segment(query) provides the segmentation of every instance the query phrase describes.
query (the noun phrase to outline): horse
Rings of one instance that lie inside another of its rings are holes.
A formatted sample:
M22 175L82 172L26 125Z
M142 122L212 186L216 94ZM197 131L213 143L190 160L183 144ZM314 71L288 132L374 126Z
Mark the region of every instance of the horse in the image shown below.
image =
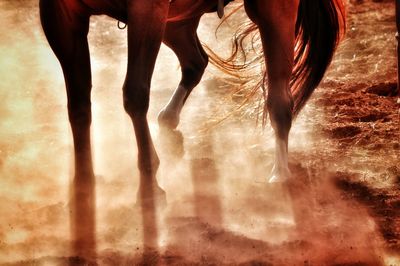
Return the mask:
M217 12L222 17L223 6L234 0L39 0L41 25L50 46L60 63L64 76L67 94L68 115L73 137L75 170L74 181L77 187L93 182L94 176L91 151L90 129L91 123L91 67L87 36L89 29L89 20L92 15L107 15L127 25L128 60L126 77L123 86L123 102L124 108L132 121L138 148L138 166L140 174L140 182L139 189L143 199L164 194L157 181L156 174L160 163L150 133L147 118L151 80L157 56L162 43L166 44L176 55L181 66L182 74L180 82L167 105L163 108L158 117L159 124L172 130L178 126L180 113L191 92L200 81L209 61L209 56L202 45L196 32L201 16L209 12ZM261 38L263 53L263 60L266 66L263 82L267 83L268 95L264 105L276 137L275 165L269 179L270 183L285 180L291 176L288 164L288 136L293 120L305 104L323 77L345 29L345 9L342 0L243 0L244 9L252 23L243 34L258 31Z

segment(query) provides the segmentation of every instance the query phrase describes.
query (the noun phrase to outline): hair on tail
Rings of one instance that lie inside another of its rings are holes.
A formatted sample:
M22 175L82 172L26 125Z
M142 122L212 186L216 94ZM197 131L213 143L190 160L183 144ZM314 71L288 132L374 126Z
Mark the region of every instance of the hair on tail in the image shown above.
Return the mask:
M293 115L296 116L300 112L322 79L326 71L332 60L335 51L344 34L346 27L345 12L345 8L342 0L321 0L317 1L307 0L300 0L297 19L296 23L294 61L292 75L290 81L290 89L294 100ZM210 62L227 74L244 79L244 86L248 88L248 84L252 84L251 89L248 95L254 95L254 90L262 89L264 97L267 93L265 87L266 69L262 67L262 73L257 72L257 82L248 80L255 78L255 69L260 69L259 66L264 64L264 58L258 28L255 24L249 21L241 26L235 34L232 43L232 51L230 57L226 59L220 57L207 47L206 48L210 57ZM238 11L244 5L240 5L231 12L222 23L232 15Z
M299 6L296 27L295 54L293 71L290 83L290 88L293 96L294 104L293 114L297 115L310 97L312 93L319 84L332 60L335 51L344 34L346 26L345 15L345 9L341 0L323 0L317 1L301 0Z

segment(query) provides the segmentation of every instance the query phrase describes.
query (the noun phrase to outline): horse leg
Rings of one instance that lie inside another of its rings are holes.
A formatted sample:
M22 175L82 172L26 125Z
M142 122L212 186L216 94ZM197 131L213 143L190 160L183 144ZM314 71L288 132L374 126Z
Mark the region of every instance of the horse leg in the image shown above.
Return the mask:
M187 21L171 23L167 24L167 25L164 37L164 43L173 50L177 56L181 66L182 75L180 83L166 106L163 108L158 117L159 124L167 128L174 129L179 125L179 117L184 104L190 93L193 89L200 81L208 62L208 56L204 50L199 40L196 32L200 18L197 18Z
M142 207L147 199L152 205L152 201L155 196L165 197L163 190L159 187L156 178L156 174L159 164L159 160L154 147L150 133L147 118L147 114L149 106L150 83L156 59L162 40L164 33L169 4L169 0L130 0L128 3L128 63L126 79L123 87L124 101L124 108L132 120L138 147L138 165L140 172L140 182L139 195L138 199L142 201Z
M44 31L49 43L60 63L62 68L66 84L69 119L72 131L74 146L75 172L73 183L72 198L71 206L73 215L72 222L75 252L84 255L94 254L95 246L95 239L94 182L90 138L91 110L91 102L90 98L91 88L91 78L90 59L87 38L89 23L89 17L78 15L69 10L63 3L63 1L45 0L41 0L40 3L41 20Z
M298 0L283 1L279 0L264 1L260 0L254 1L246 0L245 5L246 10L250 18L258 25L262 41L267 68L268 80L268 96L265 107L268 111L272 126L274 130L276 139L275 158L275 165L271 176L268 182L277 182L286 180L291 176L288 164L288 137L292 121L292 115L293 101L289 86L290 77L292 72L294 51L295 25L297 13Z

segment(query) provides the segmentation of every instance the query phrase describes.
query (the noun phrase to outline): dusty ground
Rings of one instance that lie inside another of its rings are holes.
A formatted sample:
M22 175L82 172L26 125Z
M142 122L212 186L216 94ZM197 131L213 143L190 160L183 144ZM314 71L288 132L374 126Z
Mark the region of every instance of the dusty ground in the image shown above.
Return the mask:
M323 135L328 137L332 146L337 147L329 154L323 154L333 163L337 163L338 155L343 159L333 175L333 181L345 199L359 203L367 208L369 215L374 218L378 231L385 242L384 247L398 254L400 246L399 238L400 234L400 192L399 188L400 168L399 163L400 155L400 98L393 95L396 88L396 80L395 49L392 35L393 29L393 4L389 1L361 1L360 6L349 6L349 29L346 40L338 53L331 73L346 66L350 67L350 72L344 75L342 79L333 77L325 82L322 86L324 93L314 101L316 106L322 106L327 123L319 127ZM349 64L340 64L349 60Z
M232 89L222 83L216 70L211 67L185 107L178 133L167 136L157 128L156 114L167 101L179 78L178 64L172 53L163 47L155 72L150 113L151 128L161 160L158 178L168 197L168 206L158 213L158 219L151 229L158 232L152 240L158 243L158 248L144 251L143 244L146 235L140 218L143 214L134 205L137 187L136 152L131 124L122 107L121 87L125 70L125 32L118 30L114 21L101 17L92 20L90 38L93 72L93 135L96 178L96 257L77 258L71 249L69 186L72 175L71 139L67 119L64 85L60 69L44 38L38 21L36 1L4 1L0 2L0 22L4 26L0 33L0 117L0 265L64 265L69 264L130 265L141 264L204 265L400 265L400 128L399 98L391 95L395 87L396 75L394 4L390 1L354 1L348 5L348 32L324 81L296 122L291 134L290 159L295 180L285 185L267 185L265 179L272 167L273 139L270 131L261 129L235 108L236 98L229 96ZM218 22L215 13L205 17L199 30L202 40L222 53L227 50L226 36L231 36L232 28L222 28L217 42L212 32ZM233 113L221 124L210 123Z

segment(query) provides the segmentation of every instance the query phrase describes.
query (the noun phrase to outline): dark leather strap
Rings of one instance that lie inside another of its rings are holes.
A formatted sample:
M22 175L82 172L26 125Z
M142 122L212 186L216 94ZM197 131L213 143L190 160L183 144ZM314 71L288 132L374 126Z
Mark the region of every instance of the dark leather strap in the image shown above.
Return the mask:
M217 13L220 19L221 18L224 16L224 11L225 1L223 0L218 0L217 11Z

